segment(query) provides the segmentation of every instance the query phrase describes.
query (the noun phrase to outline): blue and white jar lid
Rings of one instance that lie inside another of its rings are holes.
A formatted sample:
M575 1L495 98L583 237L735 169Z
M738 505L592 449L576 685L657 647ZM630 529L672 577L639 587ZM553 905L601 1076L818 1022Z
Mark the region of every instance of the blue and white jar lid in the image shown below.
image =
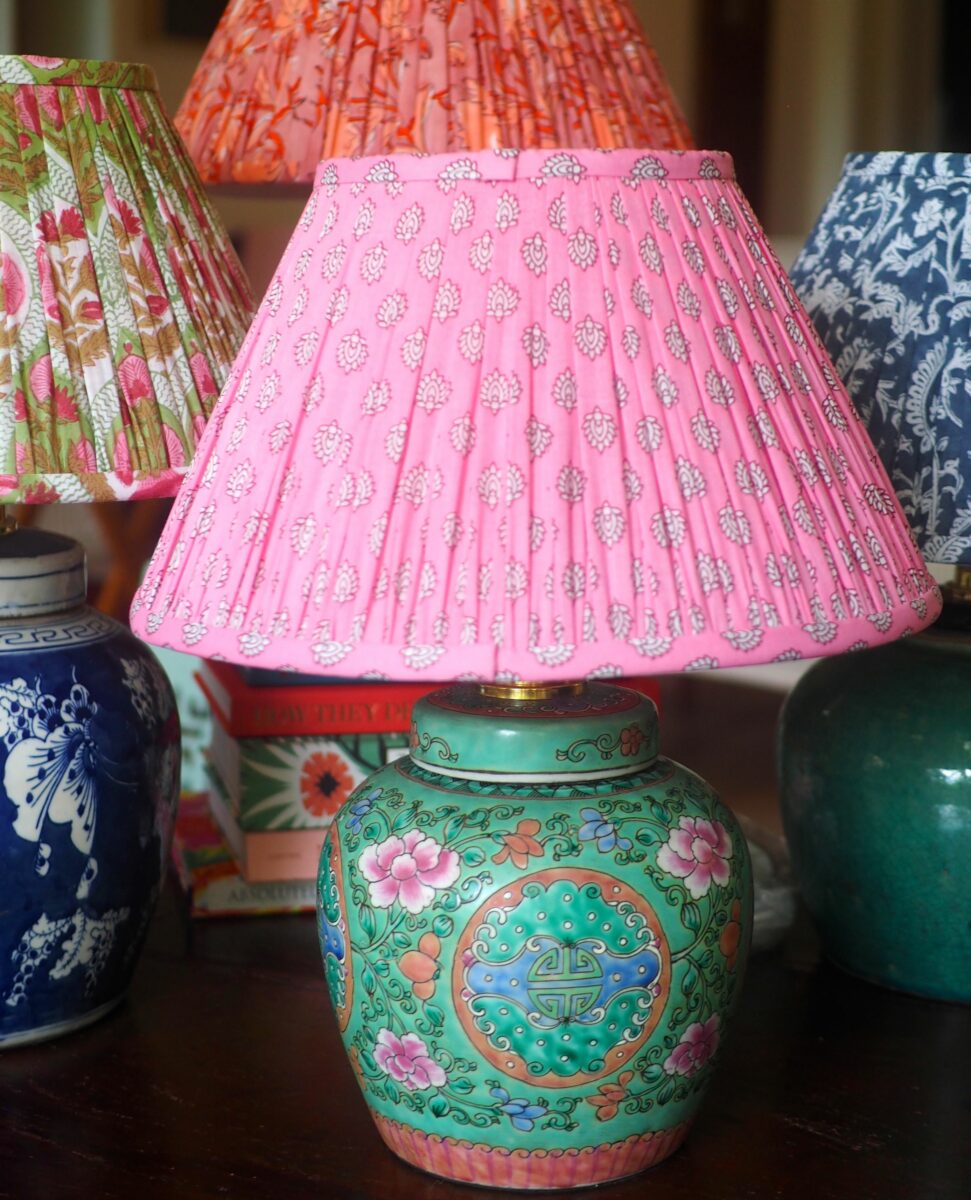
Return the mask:
M28 528L0 534L0 620L17 620L48 615L73 608L86 602L86 560L84 548L74 539L49 531Z

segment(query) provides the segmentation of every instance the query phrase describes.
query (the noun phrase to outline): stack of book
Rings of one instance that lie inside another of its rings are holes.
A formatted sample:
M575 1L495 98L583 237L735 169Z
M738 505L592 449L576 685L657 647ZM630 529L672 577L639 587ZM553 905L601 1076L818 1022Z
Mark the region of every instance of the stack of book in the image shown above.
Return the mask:
M203 661L196 678L211 707L213 720L208 751L208 813L200 815L198 802L182 803L174 845L177 871L191 894L193 913L205 915L312 909L319 852L333 816L350 793L374 770L407 751L412 706L433 685L321 680L275 672L247 670L224 662Z
M172 855L175 871L188 898L190 912L193 917L213 917L311 911L315 908L315 882L311 879L247 882L210 809L208 792L187 792L181 797L172 844Z

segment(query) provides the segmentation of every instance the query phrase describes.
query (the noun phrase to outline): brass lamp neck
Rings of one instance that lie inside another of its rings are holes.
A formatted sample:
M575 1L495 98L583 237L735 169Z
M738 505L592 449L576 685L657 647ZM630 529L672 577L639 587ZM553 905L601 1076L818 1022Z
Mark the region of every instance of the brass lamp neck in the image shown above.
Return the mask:
M563 683L515 681L511 683L496 683L480 684L480 692L489 698L507 701L545 700L560 696L581 694L585 686L582 681L572 681Z

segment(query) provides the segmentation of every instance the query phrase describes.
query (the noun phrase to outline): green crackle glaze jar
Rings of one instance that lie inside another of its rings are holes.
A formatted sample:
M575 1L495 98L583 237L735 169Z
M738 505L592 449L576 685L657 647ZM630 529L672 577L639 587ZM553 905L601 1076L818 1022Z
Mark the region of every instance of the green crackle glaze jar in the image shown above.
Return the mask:
M618 1179L661 1161L681 1144L699 1107L736 1001L750 938L752 893L747 845L735 820L702 779L658 754L655 705L639 693L608 684L518 690L461 683L437 692L415 705L410 755L383 767L352 794L339 812L322 850L318 887L318 923L325 973L344 1042L380 1135L392 1150L413 1165L454 1180L496 1187L563 1189Z
M927 632L878 649L822 660L801 678L785 703L779 727L780 797L793 870L827 956L845 970L881 985L943 1000L971 1002L971 635L948 627L948 607L943 618Z

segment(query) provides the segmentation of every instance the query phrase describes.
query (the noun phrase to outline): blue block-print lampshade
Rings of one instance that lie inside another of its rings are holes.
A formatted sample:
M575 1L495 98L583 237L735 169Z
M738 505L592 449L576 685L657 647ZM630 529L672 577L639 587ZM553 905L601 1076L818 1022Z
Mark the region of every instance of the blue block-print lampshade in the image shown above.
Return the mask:
M888 472L926 560L941 563L971 563L971 155L882 153L848 155L836 188L791 271L792 279L857 407Z

